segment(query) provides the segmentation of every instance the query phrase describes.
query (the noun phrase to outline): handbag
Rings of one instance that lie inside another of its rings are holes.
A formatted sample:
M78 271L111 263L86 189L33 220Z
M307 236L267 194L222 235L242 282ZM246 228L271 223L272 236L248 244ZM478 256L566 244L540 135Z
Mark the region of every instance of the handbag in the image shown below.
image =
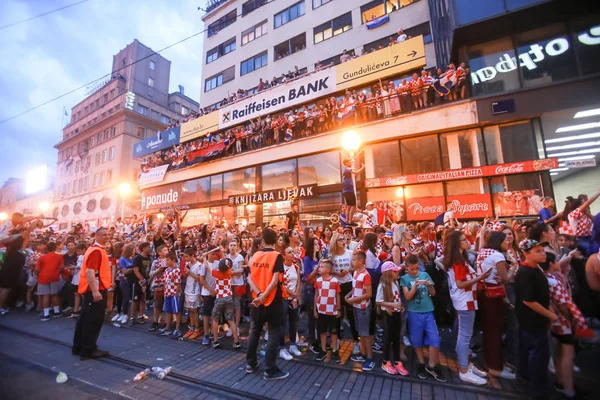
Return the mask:
M485 284L485 293L486 297L491 298L502 298L507 296L506 291L503 285L495 285Z
M235 286L234 292L235 290L235 295L239 297L242 297L246 295L246 285L242 285L238 286Z

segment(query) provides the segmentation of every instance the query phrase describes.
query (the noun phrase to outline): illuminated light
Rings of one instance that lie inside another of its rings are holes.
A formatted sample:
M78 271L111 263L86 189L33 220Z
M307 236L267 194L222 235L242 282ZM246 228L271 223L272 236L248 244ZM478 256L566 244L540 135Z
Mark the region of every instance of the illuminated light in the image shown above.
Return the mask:
M545 140L545 144L554 143L564 142L571 141L585 139L599 138L600 136L600 132L599 132L594 133L577 135Z
M573 118L575 119L579 118L583 118L593 116L600 115L600 108L595 108L597 109L592 109L584 111L581 111L577 112Z
M395 193L397 198L402 198L404 194L403 192L404 192L402 187L399 187L396 191Z
M131 185L128 183L124 182L119 185L118 190L121 196L123 197L127 196L130 193L131 189Z
M39 202L38 208L43 212L47 211L50 207L50 204L47 202L41 202L40 204Z
M26 178L26 188L25 190L26 194L30 194L35 193L41 191L45 189L47 185L47 165L41 165L29 171Z
M559 162L558 167L565 167L566 164L563 162L564 163L560 163Z
M158 213L157 215L157 219L162 220L164 218L164 214L162 213Z
M595 158L595 155L582 155L580 156L570 157L564 158L557 160L560 162L569 161L582 160Z
M557 128L556 133L567 132L596 128L600 127L600 122L595 122L591 123L581 124Z
M593 153L598 153L600 152L600 148L594 148L592 149L586 149L577 151L573 151L560 153L549 154L548 156L549 158L556 157L566 156L582 154Z
M553 176L560 174L557 172L551 172L550 175Z
M550 172L555 172L566 171L570 169L568 168L564 167L566 168L561 168L551 169Z
M347 151L351 153L356 152L360 146L361 140L360 136L355 131L352 130L345 132L342 138L342 147Z
M5 212L0 212L0 221L6 221L8 218L8 214Z
M585 147L589 147L596 146L600 145L600 141L595 141L597 142L591 142L577 143L565 145L550 147L549 147L545 150L549 151L556 150L568 149Z

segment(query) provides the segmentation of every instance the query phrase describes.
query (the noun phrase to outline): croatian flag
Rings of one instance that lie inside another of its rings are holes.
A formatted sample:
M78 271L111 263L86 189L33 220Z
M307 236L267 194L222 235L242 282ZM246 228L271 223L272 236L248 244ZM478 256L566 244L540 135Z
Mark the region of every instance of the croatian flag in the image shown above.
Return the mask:
M355 106L353 105L347 105L342 111L338 112L338 121L341 122L353 115L354 115L355 111Z
M389 15L386 14L386 15L379 17L367 22L366 25L369 30L374 29L388 22L389 22Z
M457 84L457 73L451 73L438 80L434 81L433 86L434 88L440 95L444 96L450 93L451 88Z

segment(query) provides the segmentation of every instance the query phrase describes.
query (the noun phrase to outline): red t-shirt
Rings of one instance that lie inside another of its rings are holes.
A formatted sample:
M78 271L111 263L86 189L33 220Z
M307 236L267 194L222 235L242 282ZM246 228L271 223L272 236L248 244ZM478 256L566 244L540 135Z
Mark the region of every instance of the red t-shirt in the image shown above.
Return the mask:
M38 260L36 264L36 269L38 272L38 284L48 284L54 282L60 281L60 268L64 262L62 254L58 254L55 252L51 252L41 256Z

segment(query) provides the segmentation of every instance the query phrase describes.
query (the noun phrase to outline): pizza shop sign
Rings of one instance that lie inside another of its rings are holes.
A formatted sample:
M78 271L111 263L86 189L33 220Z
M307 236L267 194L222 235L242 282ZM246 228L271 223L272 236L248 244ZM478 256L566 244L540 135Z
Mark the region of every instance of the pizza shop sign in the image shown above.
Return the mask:
M252 204L258 204L271 202L290 201L306 198L314 197L316 194L317 185L307 185L303 186L252 193L230 196L228 200L229 206L236 206Z

